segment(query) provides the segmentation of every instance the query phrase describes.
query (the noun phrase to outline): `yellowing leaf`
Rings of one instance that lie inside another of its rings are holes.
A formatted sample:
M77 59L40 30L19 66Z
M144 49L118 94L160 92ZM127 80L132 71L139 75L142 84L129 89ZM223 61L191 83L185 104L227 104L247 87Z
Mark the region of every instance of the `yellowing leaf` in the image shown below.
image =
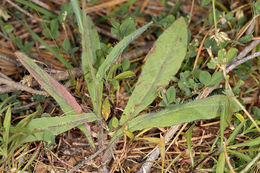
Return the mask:
M12 16L8 15L7 10L1 7L0 8L0 17L1 17L6 21Z
M102 114L105 120L106 121L109 117L111 110L111 105L110 105L108 97L104 100L102 107Z
M132 140L134 138L134 134L128 130L124 129L123 128L123 132L126 136L127 134L127 138L128 137Z
M154 143L159 144L160 143L160 139L159 138L151 137L148 137L144 138L138 138L138 140L144 140Z
M165 160L165 154L166 156L165 152L166 154L165 149L165 138L164 137L160 135L160 139L159 146L160 153L162 162L162 170L164 170Z
M122 73L121 73L114 77L114 79L123 79L133 77L135 76L135 73L131 71L126 71Z
M234 116L235 116L241 121L239 122L243 122L245 120L243 116L239 113L235 113Z

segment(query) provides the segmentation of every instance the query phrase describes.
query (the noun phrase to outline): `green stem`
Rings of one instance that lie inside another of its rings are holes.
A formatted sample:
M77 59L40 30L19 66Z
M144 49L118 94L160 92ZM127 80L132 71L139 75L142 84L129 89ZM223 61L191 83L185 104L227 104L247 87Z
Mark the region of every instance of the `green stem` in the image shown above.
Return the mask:
M214 21L215 33L217 33L217 26L216 17L215 4L215 0L212 0L213 16Z
M220 7L221 9L227 13L229 13L229 10L221 3L217 1L216 2L215 1L216 5Z

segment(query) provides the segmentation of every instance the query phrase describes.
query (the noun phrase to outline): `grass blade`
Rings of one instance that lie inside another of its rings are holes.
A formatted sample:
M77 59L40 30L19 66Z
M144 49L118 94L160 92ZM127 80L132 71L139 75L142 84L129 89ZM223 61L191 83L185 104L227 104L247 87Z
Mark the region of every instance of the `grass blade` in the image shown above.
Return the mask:
M260 137L258 137L256 138L251 140L241 143L229 146L226 148L236 148L240 147L251 146L251 147L257 145L259 145L260 143Z
M3 135L4 147L4 154L6 158L8 154L9 135L9 134L11 123L11 107L9 106L5 115L4 121L3 123L4 131Z
M216 170L217 173L223 173L224 172L225 164L225 156L224 152L221 152L218 159Z
M38 6L31 1L21 0L16 0L16 2L18 2L35 10L38 12L39 12L45 15L46 16L53 18L55 18L57 15L45 9Z
M47 50L51 52L62 64L66 66L66 68L70 69L72 68L71 64L70 64L58 53L52 48L42 39L35 33L33 31L27 24L21 22L21 23L31 34L33 39L40 42L41 44L45 46Z

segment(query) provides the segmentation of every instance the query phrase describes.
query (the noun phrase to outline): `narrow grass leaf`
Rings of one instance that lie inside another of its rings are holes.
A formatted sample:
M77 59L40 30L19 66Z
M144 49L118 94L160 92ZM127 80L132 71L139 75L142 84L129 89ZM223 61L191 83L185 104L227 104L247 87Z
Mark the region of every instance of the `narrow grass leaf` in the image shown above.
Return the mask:
M40 140L44 140L44 133L46 132L50 132L55 136L71 129L80 125L84 123L96 121L97 120L97 116L93 113L85 113L81 114L78 114L68 115L60 117L45 117L34 119L29 123L27 127L30 131L34 132L34 134L26 137L23 142L28 142Z
M192 167L194 167L194 162L192 148L191 144L192 130L194 128L195 124L193 124L188 130L186 133L187 141L187 145L191 161Z
M228 146L235 138L240 131L244 125L246 121L245 120L241 122L235 129L231 134L227 140L226 141L226 145Z
M105 60L101 65L99 68L97 73L96 76L99 81L103 79L104 76L106 71L107 71L111 64L115 62L121 54L126 47L135 39L147 29L152 23L153 22L150 22L129 35L124 38L114 47Z
M66 59L65 59L54 49L49 46L49 44L48 44L41 38L26 24L21 22L22 25L29 31L32 36L33 39L40 42L41 44L45 46L45 48L53 54L65 67L66 65L66 68L70 69L72 68L71 64L68 63Z
M3 124L4 129L3 138L4 148L5 156L9 155L8 154L8 150L9 138L9 134L11 123L11 107L9 106L6 112Z
M148 58L143 68L140 76L133 92L128 102L120 121L121 126L127 120L135 117L155 99L157 94L156 94L159 87L166 86L179 69L184 58L186 53L187 41L187 27L184 18L180 18L173 23L168 29L163 32L157 40L155 44L148 54L146 58Z
M245 142L233 145L226 147L229 148L236 148L240 147L251 146L251 147L256 145L260 145L260 137L256 137L258 138L252 139L250 140Z
M82 35L83 31L82 17L81 12L78 0L71 0L71 5L72 3L73 10L75 14L79 30L79 31Z
M42 8L39 6L35 4L31 1L21 0L16 0L16 2L18 2L35 10L38 12L39 12L46 16L53 18L55 18L57 15L43 8Z
M249 156L242 153L238 151L230 150L228 150L228 152L237 156L237 157L242 159L246 161L246 162L250 162L252 160Z
M223 173L224 172L225 164L225 156L224 152L221 152L218 159L216 170L217 173Z

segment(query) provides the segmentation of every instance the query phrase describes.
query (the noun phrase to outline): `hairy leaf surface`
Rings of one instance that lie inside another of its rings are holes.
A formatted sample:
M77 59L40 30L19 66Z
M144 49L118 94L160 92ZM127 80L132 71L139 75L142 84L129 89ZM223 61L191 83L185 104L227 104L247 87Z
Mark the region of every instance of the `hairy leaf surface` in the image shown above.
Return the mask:
M78 114L68 115L60 117L45 117L33 119L27 126L28 130L32 131L34 133L33 134L25 138L24 141L25 142L35 141L40 140L44 140L44 133L49 132L54 136L62 133L80 125L84 123L91 122L97 120L97 116L93 113L84 113L82 114Z
M102 80L106 71L107 71L111 64L115 62L126 47L135 39L147 29L152 23L153 22L150 22L129 35L127 36L114 47L105 60L101 65L98 70L97 75L96 75L98 80Z
M214 96L199 100L190 102L185 104L170 106L160 112L141 115L125 123L125 125L130 132L135 132L133 131L139 130L156 127L165 127L192 121L204 119L210 119L215 118L220 116L226 124L230 121L232 113L231 101L230 101L229 97L222 95L216 95ZM124 127L115 134L114 139L119 136L123 134L122 130Z
M124 111L123 115L120 121L121 126L126 120L133 118L150 104L151 104L156 97L157 89L168 84L170 80L177 72L181 65L186 53L187 43L187 27L184 18L180 18L171 25L157 40L155 44L147 56L147 60L143 68L140 76L133 92Z
M70 113L68 114L77 113L82 113L82 110L80 106L76 101L74 97L69 93L65 87L58 82L35 63L28 56L21 52L15 52L16 55L20 61L30 73L45 90L54 98L61 107L64 113Z

